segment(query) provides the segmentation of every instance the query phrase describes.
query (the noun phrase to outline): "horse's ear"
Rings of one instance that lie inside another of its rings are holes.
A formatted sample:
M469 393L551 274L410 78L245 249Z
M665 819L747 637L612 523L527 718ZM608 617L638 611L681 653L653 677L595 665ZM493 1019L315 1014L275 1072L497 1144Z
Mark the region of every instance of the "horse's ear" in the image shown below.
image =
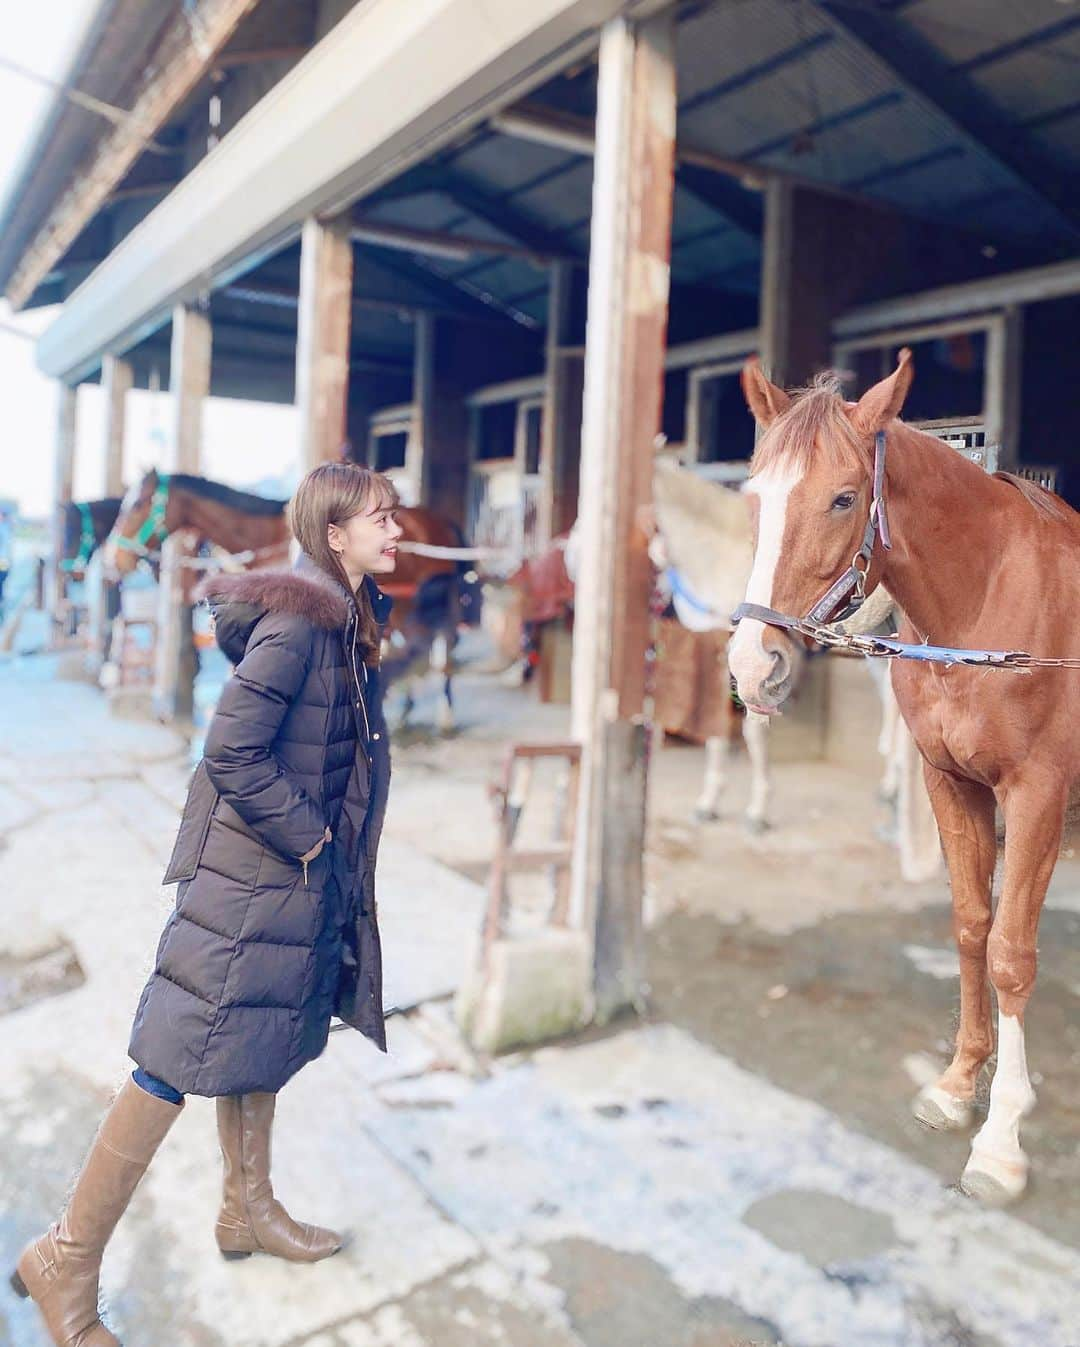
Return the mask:
M905 346L899 351L897 367L893 373L869 389L849 412L849 416L857 429L866 434L874 434L885 427L899 415L913 380L914 370L911 350Z
M763 428L768 427L775 419L789 408L791 400L784 390L771 383L761 370L759 358L755 355L748 358L741 371L741 385L749 408L758 424Z

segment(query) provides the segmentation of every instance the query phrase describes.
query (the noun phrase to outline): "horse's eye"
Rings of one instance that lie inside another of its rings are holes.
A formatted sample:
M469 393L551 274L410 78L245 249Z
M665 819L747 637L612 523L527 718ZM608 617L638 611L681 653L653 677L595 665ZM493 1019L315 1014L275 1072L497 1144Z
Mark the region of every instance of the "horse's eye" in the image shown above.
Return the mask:
M855 493L851 492L843 492L834 499L831 509L841 511L849 510L854 504L856 497Z

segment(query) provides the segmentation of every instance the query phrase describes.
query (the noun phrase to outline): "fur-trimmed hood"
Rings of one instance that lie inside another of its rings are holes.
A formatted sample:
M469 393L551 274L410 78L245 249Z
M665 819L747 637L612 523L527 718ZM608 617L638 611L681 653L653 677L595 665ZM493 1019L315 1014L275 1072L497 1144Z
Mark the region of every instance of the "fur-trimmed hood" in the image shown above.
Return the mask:
M313 626L328 630L344 628L353 610L352 596L337 580L327 574L305 553L301 553L291 569L278 568L234 574L216 574L203 581L194 592L194 599L208 601L215 618L215 633L219 645L234 664L242 657L252 630L266 612L281 612L305 619ZM388 615L392 602L368 576L364 581L376 620L382 624Z

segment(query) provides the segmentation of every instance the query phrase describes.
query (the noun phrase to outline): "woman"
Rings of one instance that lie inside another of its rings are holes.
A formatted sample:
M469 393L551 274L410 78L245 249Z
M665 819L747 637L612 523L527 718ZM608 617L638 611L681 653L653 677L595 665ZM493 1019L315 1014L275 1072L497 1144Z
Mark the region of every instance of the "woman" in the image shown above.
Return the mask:
M390 606L372 577L393 572L401 529L395 520L396 494L386 478L355 464L319 465L302 480L290 506L290 525L302 551L293 569L214 577L202 589L214 612L217 641L237 668L223 690L186 803L165 882L179 881L176 903L159 941L154 968L137 1006L128 1051L136 1066L107 1111L63 1214L44 1235L26 1246L11 1277L15 1291L36 1301L54 1343L69 1347L119 1347L97 1315L98 1279L103 1249L150 1161L190 1093L215 1097L225 1188L214 1235L225 1258L243 1258L256 1251L310 1263L340 1250L342 1235L293 1220L274 1198L270 1180L270 1134L277 1090L325 1048L332 1013L363 1032L385 1052L374 870L389 781L389 755L378 681L379 632Z

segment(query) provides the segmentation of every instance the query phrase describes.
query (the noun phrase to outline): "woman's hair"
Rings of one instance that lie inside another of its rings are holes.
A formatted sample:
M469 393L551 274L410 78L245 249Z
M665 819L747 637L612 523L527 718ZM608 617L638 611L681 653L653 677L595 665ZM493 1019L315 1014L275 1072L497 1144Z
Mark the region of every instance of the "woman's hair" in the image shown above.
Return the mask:
M363 646L365 663L374 664L378 661L380 634L364 585L353 592L347 573L328 540L328 524L342 525L354 515L377 509L395 509L398 504L398 495L393 483L381 473L353 462L326 462L310 470L300 482L288 506L288 521L294 538L319 567L353 593L359 616L359 639Z

